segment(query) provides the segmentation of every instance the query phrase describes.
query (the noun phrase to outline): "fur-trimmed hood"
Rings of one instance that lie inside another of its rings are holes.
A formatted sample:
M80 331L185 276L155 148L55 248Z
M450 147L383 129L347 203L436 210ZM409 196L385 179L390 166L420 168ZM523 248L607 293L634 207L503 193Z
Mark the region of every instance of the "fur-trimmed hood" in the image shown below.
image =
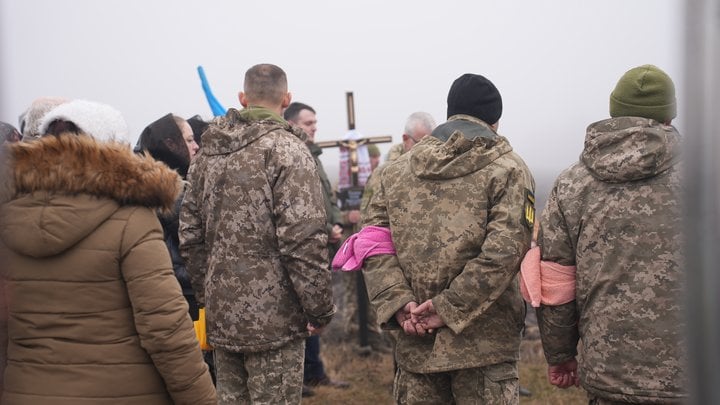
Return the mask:
M0 237L7 246L14 250L35 257L59 253L70 247L93 231L123 205L137 205L168 212L174 208L175 201L182 189L182 181L177 173L148 156L135 155L127 144L115 142L99 142L86 135L46 136L34 142L12 144L8 147L7 166L9 183L7 196L0 212Z

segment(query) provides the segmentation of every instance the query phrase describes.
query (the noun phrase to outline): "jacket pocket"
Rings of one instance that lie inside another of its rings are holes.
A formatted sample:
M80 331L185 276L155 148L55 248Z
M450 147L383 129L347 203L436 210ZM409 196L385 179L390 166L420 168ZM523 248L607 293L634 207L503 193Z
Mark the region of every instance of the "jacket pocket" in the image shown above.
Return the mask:
M484 382L484 389L483 391L484 403L504 405L505 404L517 404L519 401L519 385L517 363L513 362L511 363L501 363L483 368Z

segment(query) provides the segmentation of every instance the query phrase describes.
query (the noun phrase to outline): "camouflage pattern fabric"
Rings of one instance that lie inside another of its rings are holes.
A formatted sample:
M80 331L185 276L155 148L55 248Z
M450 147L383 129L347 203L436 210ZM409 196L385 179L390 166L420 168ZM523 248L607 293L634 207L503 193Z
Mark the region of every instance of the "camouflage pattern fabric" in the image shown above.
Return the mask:
M629 405L637 402L616 401L605 399L588 393L588 404L591 405ZM685 402L677 402L672 404L682 405L686 403Z
M343 290L344 304L342 310L343 311L344 329L345 333L349 335L358 335L359 332L357 284L358 284L355 272L342 272L341 277ZM378 349L386 349L390 342L389 335L385 334L380 327L375 311L368 307L367 319L367 323L369 335L368 340L371 347ZM367 181L363 191L360 210L362 219L367 217L367 207L377 185L377 180L381 175L379 174L388 163L382 163L373 171Z
M402 142L397 144L392 145L387 154L386 158L386 162L390 162L398 159L401 155L405 153L404 145Z
M360 325L359 324L359 298L357 292L358 281L356 272L340 272L339 276L341 284L341 317L343 321L342 328L344 334L348 337L354 338L359 336ZM387 342L384 337L374 312L370 307L369 302L365 301L368 308L367 315L368 344L374 349L387 350ZM372 180L378 170L384 164L380 164L370 175L364 187L361 202L360 213L364 211L363 207L367 204L368 196L372 194ZM347 212L341 212L341 218L344 220L343 241L359 230L357 224L350 223L347 219Z
M674 403L685 397L686 388L682 309L680 305L683 288L683 272L680 192L679 155L680 137L675 128L645 118L621 117L598 122L589 126L580 161L563 172L557 179L542 215L538 239L543 259L566 265L576 265L576 301L562 306L544 306L537 311L546 358L551 365L563 362L575 356L578 339L582 340L579 373L582 386L592 394L608 400L650 403Z
M377 167L371 174L366 183L362 195L360 209L362 218L367 218L367 211L369 203L376 189L379 185L379 178L381 177L380 172L391 162L384 162Z
M343 330L346 335L354 337L359 336L359 306L357 290L358 281L356 272L341 272L340 277L342 292L342 305L341 309L343 322ZM369 302L365 302L368 307L367 316L368 344L375 349L383 350L387 344L374 311L370 308ZM374 174L384 165L380 164L371 174L363 190L360 211L362 215L369 198L373 192L373 178L378 177ZM351 236L358 228L347 222L344 229L343 240Z
M363 270L371 303L383 328L400 328L393 315L407 303L413 301L419 304L431 298L437 312L447 325L428 336L422 337L399 334L396 349L396 357L399 368L416 373L429 373L485 366L518 360L521 330L524 324L525 307L519 291L517 277L520 261L530 245L532 223L527 223L528 199L535 187L529 170L504 137L495 134L487 124L468 116L455 116L459 119L474 123L478 130L493 136L469 139L456 131L445 143L432 136L424 138L410 151L378 172L378 182L363 218L363 225L390 227L398 256L381 255L366 259Z
M237 352L255 352L280 348L291 341L307 336L306 323L311 322L322 327L329 322L334 312L327 247L326 216L321 184L316 166L304 141L305 135L298 129L296 133L280 116L264 108L247 108L241 111L231 109L225 117L216 118L203 135L203 149L190 166L188 188L181 208L180 221L181 250L199 302L206 304L208 339L214 347Z
M340 276L343 290L344 301L341 310L343 314L343 329L345 334L349 336L358 336L359 332L359 314L357 288L358 280L357 281L358 273L354 271L352 272L341 272ZM367 323L368 331L370 335L369 340L374 340L376 345L382 340L381 335L381 330L374 312L368 308L367 319Z
M394 397L397 404L429 405L442 404L474 404L515 405L519 403L519 386L517 362L507 362L480 368L463 369L445 373L419 374L408 372L401 369L396 370L393 392Z
M217 388L219 405L254 404L265 404L269 405L284 404L299 404L301 400L304 351L304 339L297 339L278 349L255 353L238 353L230 352L220 349L215 349L215 361L218 372Z

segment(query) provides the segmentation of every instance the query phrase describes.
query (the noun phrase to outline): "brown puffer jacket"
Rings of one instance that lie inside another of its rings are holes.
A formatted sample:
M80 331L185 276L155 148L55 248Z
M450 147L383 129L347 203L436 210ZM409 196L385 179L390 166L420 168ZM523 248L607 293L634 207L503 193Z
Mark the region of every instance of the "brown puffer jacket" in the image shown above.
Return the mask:
M181 187L179 175L149 158L134 155L127 145L98 142L84 135L62 135L10 146L7 169L14 182L11 196L0 208L0 253L4 259L0 281L0 342L6 343L0 350L0 368L4 369L1 404L217 404L215 391L195 337L187 306L173 272L155 209L171 209Z

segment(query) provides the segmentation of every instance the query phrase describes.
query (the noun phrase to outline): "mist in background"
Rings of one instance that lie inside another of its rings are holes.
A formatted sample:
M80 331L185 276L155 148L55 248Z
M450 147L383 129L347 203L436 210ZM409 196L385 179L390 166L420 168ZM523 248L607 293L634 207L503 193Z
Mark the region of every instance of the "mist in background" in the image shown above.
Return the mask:
M318 111L318 141L340 139L347 133L345 91L354 92L357 129L365 136L392 135L394 143L400 142L405 119L414 111L429 111L439 124L445 121L446 95L453 80L465 72L482 74L494 82L503 96L504 109L499 130L531 167L537 182L538 207L542 207L555 177L580 156L586 125L608 117L608 97L619 77L633 66L649 63L659 66L674 79L678 95L679 111L683 111L683 4L680 0L532 1L363 1L247 2L216 0L0 0L0 120L17 125L18 116L39 96L61 96L106 102L123 112L135 139L147 124L170 112L187 118L196 114L212 119L195 67L203 65L215 95L225 107L240 107L237 98L246 69L258 63L273 63L286 70L293 99L313 106ZM328 149L321 157L332 182L338 177L338 151ZM683 116L673 122L683 134ZM391 144L379 145L384 155Z

